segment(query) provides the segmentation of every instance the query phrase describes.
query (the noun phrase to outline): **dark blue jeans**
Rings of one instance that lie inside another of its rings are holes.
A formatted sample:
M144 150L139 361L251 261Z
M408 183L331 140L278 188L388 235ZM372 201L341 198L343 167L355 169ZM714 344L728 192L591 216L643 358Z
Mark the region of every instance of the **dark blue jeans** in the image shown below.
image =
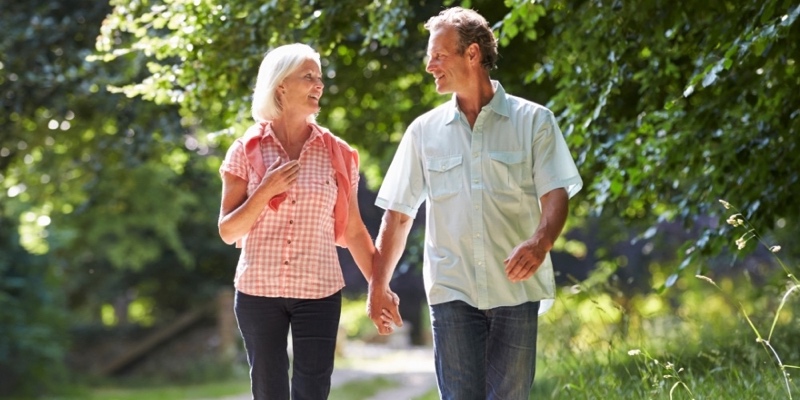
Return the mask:
M324 299L296 299L252 296L236 291L234 309L249 361L252 393L255 400L289 399L300 400L324 400L329 396L336 340L341 310L341 291ZM287 338L291 326L293 343L293 366L290 392L288 371Z
M539 302L529 302L517 306L480 310L461 301L454 301L431 306L436 371L440 398L444 400L484 400L488 399L527 400L532 386L535 370Z

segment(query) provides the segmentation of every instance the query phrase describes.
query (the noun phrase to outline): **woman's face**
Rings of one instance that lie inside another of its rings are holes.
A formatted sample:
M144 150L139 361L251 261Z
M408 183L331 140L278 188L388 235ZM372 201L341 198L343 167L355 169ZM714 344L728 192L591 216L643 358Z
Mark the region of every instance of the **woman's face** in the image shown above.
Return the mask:
M311 59L305 61L293 72L288 75L278 89L283 112L314 114L320 110L319 101L323 93L324 86L320 69L317 63Z

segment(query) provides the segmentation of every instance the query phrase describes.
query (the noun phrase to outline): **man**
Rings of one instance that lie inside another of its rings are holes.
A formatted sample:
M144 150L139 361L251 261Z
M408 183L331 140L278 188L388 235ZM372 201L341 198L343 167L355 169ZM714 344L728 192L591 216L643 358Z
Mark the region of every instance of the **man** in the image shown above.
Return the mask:
M375 203L386 210L378 236L373 278L370 283L369 314L382 333L381 309L391 310L395 321L402 324L389 290L389 280L404 249L412 221L421 203L426 200L426 225L423 273L431 314L437 380L441 399L528 399L535 371L537 316L551 306L555 290L549 252L564 225L568 211L568 198L581 189L582 181L551 111L537 104L506 94L502 86L488 76L498 57L496 40L486 20L475 11L456 7L445 10L424 25L429 32L427 72L433 75L438 93L453 93L452 100L417 118L405 132Z

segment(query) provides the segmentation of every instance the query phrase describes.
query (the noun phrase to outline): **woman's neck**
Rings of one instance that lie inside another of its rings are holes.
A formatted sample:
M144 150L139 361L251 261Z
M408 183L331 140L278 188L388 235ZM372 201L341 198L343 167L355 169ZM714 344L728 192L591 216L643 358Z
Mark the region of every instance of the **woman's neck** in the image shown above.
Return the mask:
M272 121L272 129L276 136L281 142L286 147L294 145L298 143L304 143L310 135L311 131L308 120L305 118L287 118L282 116Z

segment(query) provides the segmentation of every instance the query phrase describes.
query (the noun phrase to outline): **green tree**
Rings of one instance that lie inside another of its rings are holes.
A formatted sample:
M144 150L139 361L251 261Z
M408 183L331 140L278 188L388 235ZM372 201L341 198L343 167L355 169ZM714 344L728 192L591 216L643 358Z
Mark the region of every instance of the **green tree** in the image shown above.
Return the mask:
M153 318L168 317L208 299L215 288L230 281L230 273L219 265L234 266L235 251L214 238L219 186L215 161L205 156L214 150L195 140L192 131L181 125L178 109L107 91L107 86L140 78L143 74L145 57L139 55L112 63L89 63L102 22L111 9L108 4L86 0L44 1L27 2L3 1L0 22L5 31L0 41L0 177L0 306L0 386L5 393L49 390L39 382L59 383L58 377L64 377L62 356L68 341L65 321L69 312L70 326L100 321L100 305L112 303L121 295L149 299L160 305L152 310Z
M798 121L797 21L800 6L788 0L665 3L660 1L547 0L540 3L520 0L506 0L502 6L490 1L462 1L462 5L478 9L493 23L501 43L501 60L494 76L506 84L510 91L546 104L556 111L586 180L584 198L594 213L618 216L647 228L664 221L680 221L691 228L701 216L718 215L720 197L737 202L756 223L769 226L784 216L794 219L800 208L793 198L798 179L796 158ZM260 2L240 0L221 5L194 1L143 2L130 6L120 1L106 23L97 47L105 61L133 51L150 57L150 75L120 88L127 94L179 105L192 124L218 129L247 124L248 94L263 52L276 45L298 40L317 47L326 59L325 74L331 79L320 120L365 151L369 177L378 182L383 170L401 134L412 118L444 98L433 94L423 71L426 36L421 23L451 1L411 3L404 1L381 4L369 1ZM725 224L706 224L694 251L709 256L722 248Z
M537 56L528 71L527 82L556 84L548 103L557 112L572 148L576 151L587 186L586 197L596 212L606 211L653 228L661 221L677 221L701 231L698 239L686 249L690 255L680 268L688 267L694 255L708 256L716 254L730 239L720 198L737 204L756 226L781 229L787 220L797 220L800 207L796 200L800 163L794 155L800 145L800 104L798 60L800 37L800 5L793 1L769 0L764 2L730 1L717 2L603 1L545 1L546 14L536 25L539 39L533 45ZM532 18L518 6L507 17ZM657 231L651 228L645 236L653 236ZM721 216L707 222L705 216Z

